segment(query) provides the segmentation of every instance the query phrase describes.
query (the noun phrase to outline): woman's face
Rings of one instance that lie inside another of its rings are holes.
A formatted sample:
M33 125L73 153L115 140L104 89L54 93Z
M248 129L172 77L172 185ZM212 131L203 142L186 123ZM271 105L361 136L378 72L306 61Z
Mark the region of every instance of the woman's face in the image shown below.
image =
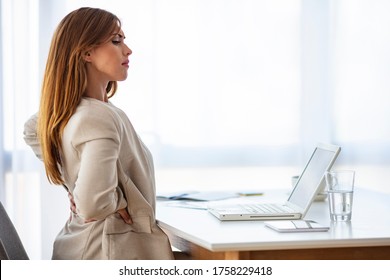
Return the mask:
M86 56L86 61L89 62L89 67L87 68L89 72L88 74L92 76L95 81L97 80L105 83L111 81L122 81L126 79L129 66L129 56L132 52L130 48L124 43L125 36L121 29L118 33L112 34L110 41L100 46L95 48L88 52Z

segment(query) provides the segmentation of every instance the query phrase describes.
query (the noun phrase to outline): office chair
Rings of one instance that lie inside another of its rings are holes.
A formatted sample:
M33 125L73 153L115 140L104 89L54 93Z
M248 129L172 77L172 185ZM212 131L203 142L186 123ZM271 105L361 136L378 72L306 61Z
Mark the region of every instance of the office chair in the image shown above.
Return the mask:
M0 203L0 260L27 260L29 259L24 247L16 230L1 202Z

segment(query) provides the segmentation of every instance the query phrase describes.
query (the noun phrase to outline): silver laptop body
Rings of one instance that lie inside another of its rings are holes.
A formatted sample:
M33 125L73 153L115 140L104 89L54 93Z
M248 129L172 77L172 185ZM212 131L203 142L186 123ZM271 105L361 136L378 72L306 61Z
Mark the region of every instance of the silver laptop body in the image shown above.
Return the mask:
M287 201L282 204L278 204L260 203L227 205L211 206L208 209L209 212L221 220L266 220L289 219L300 219L304 217L319 190L323 184L324 180L324 173L331 169L341 149L340 147L328 144L318 144L311 155L296 184ZM266 209L261 210L257 209L261 207ZM276 210L281 209L281 211Z

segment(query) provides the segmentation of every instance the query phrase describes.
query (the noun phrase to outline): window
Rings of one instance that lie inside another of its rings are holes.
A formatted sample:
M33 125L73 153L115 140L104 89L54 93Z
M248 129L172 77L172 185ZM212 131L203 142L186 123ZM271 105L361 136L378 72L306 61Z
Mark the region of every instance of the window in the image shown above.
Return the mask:
M120 85L119 92L113 100L123 107L153 149L157 166L184 166L205 165L210 166L268 164L271 157L280 165L286 160L297 163L298 156L294 151L300 140L300 54L300 1L205 1L186 1L170 0L166 1L145 1L141 3L116 1L110 2L83 1L84 5L98 5L120 15L129 46L133 49L129 79ZM68 1L70 11L78 7L77 1ZM288 160L280 150L289 155Z
M378 164L389 164L390 136L390 128L388 124L390 117L390 113L388 109L390 105L390 85L389 81L390 67L390 30L384 27L390 25L390 20L387 15L390 11L390 3L386 1L360 1L358 5L352 1L340 1L334 11L333 39L332 78L334 84L333 113L335 127L334 132L334 137L345 146L350 153L348 157L352 160L356 160Z

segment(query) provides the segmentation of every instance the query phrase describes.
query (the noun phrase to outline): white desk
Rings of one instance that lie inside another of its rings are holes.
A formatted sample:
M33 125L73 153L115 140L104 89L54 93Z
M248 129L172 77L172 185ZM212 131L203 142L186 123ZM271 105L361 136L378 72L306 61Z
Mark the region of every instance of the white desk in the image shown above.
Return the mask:
M353 214L351 223L331 223L329 218L328 201L314 202L305 218L314 220L324 224L330 224L331 228L328 232L292 233L279 233L266 227L262 221L220 221L205 210L181 208L167 206L165 201L158 202L157 211L157 217L160 227L169 235L172 245L187 253L194 259L390 259L390 195L360 189L356 189L354 196ZM286 193L282 191L278 194L266 192L264 196L259 197L255 200L264 201L279 201L286 199Z

